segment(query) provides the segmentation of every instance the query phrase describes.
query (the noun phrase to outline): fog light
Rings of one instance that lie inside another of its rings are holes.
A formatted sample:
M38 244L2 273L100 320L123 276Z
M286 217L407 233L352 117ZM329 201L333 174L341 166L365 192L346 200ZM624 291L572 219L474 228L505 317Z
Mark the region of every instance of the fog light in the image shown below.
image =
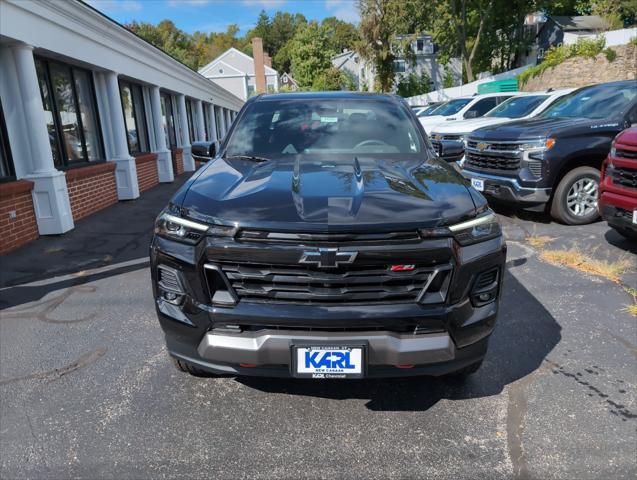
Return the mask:
M478 299L482 302L487 302L493 298L493 295L490 293L483 293L478 295Z
M183 295L181 295L175 292L169 291L162 291L162 298L166 301L172 304L177 305L181 304L183 297Z

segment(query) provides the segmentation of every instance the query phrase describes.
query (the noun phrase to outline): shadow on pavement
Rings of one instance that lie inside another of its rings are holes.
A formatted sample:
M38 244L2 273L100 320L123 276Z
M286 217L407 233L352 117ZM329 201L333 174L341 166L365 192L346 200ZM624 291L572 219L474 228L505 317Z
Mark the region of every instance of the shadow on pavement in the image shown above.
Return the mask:
M637 255L637 241L628 239L613 229L609 227L609 229L605 232L604 236L607 242L612 245L623 250Z
M124 274L139 270L146 269L149 267L149 261L142 259L140 262L113 268L88 275L78 275L58 281L47 282L37 285L19 285L7 288L0 292L0 310L15 307L24 304L40 300L50 293L57 291L82 285L113 276Z
M1 258L0 287L13 287L36 281L41 281L65 275L71 275L87 270L148 258L148 250L155 218L175 192L189 178L189 174L183 174L170 184L161 184L145 192L136 200L122 201L108 208L77 222L74 230L62 235L52 236L45 236ZM54 283L45 287L26 287L22 292L39 290L45 294L53 290L86 282L81 276L74 280L66 280ZM16 290L6 288L0 292L0 306L20 304L30 300L19 301L13 297ZM37 299L38 293L30 293L23 298ZM101 272L99 278L103 278L106 272Z
M461 400L498 395L505 386L530 374L540 367L545 358L561 340L561 327L539 301L508 272L505 276L505 293L502 299L498 323L490 341L489 351L482 367L478 372L464 381L452 378L412 377L400 379L374 379L355 381L321 381L252 377L236 377L237 381L249 387L265 392L308 396L339 400L352 399L368 399L367 409L379 411L426 411L442 399Z

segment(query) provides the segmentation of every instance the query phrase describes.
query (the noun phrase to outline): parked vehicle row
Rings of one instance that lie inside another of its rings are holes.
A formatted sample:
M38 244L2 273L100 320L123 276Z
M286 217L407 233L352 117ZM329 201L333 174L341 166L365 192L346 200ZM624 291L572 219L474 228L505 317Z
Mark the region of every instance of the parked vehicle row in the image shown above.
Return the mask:
M492 200L515 204L526 209L541 211L548 209L555 220L572 225L590 223L599 217L598 204L601 167L611 148L611 142L622 130L637 125L637 81L631 80L588 86L571 92L563 91L519 95L488 113L482 121L495 123L481 127L478 120L458 121L448 125L431 127L433 144L439 155L447 161L460 161L463 175L479 191ZM524 106L541 100L533 110L525 110Z

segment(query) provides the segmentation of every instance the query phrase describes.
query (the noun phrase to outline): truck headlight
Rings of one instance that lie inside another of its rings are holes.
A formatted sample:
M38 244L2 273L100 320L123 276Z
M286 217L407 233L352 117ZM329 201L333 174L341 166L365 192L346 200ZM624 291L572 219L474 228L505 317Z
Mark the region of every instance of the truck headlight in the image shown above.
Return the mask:
M494 212L490 210L473 219L447 227L459 244L465 246L495 238L501 235L501 227Z
M155 234L195 245L204 235L208 230L210 226L187 219L183 218L164 210L158 217L155 224Z
M524 152L539 151L547 151L553 148L557 141L553 138L547 138L547 139L529 142L520 145L519 149Z

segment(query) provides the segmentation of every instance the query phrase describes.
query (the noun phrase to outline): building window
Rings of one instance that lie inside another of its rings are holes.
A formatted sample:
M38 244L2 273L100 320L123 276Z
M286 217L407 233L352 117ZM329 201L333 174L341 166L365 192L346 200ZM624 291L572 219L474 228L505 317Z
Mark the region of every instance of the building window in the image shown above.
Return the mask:
M4 116L1 101L0 102L0 182L4 181L15 180L15 172L11 154Z
M255 86L250 84L248 84L247 87L247 94L248 98L249 98L255 94Z
M196 140L195 125L196 125L194 117L194 112L195 108L192 101L186 99L185 103L186 105L187 122L189 131L190 142L192 143Z
M120 81L120 93L129 150L132 155L150 151L145 109L143 95L141 86L125 81Z
M416 43L416 53L422 53L424 49L424 40L420 39L418 39Z
M267 93L274 93L275 91L275 85L273 84L268 84L267 87Z
M170 148L175 148L177 145L175 131L175 125L171 95L163 92L160 95L162 115L162 120L165 133Z
M94 88L91 73L86 70L61 63L38 58L36 64L40 89L55 167L65 167L84 162L96 162L104 159L103 147L96 104Z
M406 64L405 60L395 60L393 63L394 72L397 73L404 73L406 70Z

